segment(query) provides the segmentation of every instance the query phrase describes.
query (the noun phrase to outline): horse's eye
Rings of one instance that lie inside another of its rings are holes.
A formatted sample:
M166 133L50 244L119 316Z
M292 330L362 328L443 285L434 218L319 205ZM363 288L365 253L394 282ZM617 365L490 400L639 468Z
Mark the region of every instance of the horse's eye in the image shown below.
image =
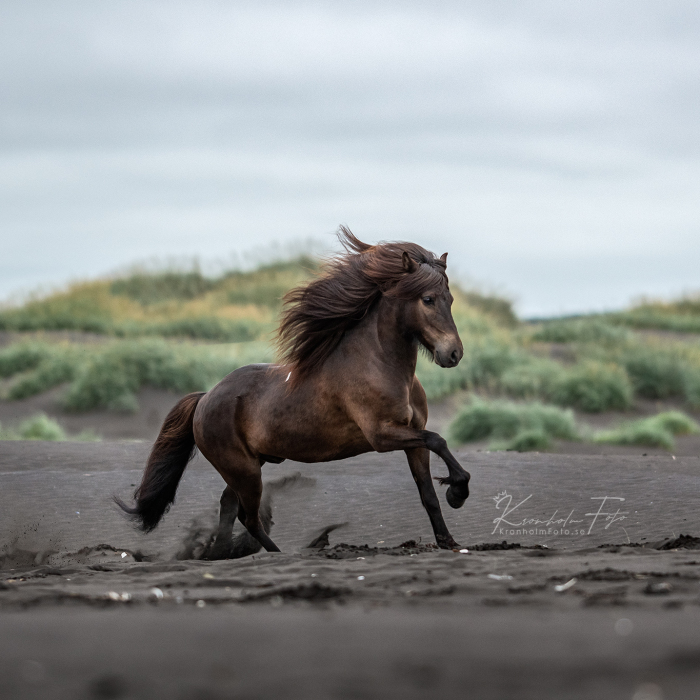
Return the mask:
M429 306L434 304L434 300L431 296L427 296L422 298L423 303L428 306Z

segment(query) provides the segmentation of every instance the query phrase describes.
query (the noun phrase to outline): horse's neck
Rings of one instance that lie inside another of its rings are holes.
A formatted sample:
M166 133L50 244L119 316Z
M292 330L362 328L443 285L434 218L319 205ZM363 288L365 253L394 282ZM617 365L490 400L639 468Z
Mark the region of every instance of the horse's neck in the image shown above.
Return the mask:
M353 346L366 355L371 354L387 364L391 369L407 381L412 382L415 371L417 359L418 344L411 335L406 333L400 313L400 304L382 298L353 331Z

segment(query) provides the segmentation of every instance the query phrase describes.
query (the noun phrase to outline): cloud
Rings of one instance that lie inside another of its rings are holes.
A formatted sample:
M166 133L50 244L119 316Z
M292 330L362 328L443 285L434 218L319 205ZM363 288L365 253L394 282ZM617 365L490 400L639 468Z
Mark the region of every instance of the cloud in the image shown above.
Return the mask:
M143 257L194 254L214 258L270 241L321 236L345 221L367 239L405 237L451 252L450 261L462 272L513 292L526 313L585 310L585 301L556 270L576 271L581 260L663 259L663 265L638 265L621 286L602 277L586 296L590 308L617 304L653 288L669 294L700 284L682 262L699 254L700 106L700 10L693 2L483 2L390 3L70 2L6 3L0 28L0 143L0 227L9 242L2 264L0 295L36 284L95 274ZM527 266L536 266L538 279L528 279Z

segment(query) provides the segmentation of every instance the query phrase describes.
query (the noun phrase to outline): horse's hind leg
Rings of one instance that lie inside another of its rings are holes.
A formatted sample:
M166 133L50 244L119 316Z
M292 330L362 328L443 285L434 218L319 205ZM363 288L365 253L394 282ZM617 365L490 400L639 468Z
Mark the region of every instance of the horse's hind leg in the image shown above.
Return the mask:
M240 504L239 518L250 534L269 552L276 552L280 551L265 530L261 521L259 512L262 493L262 482L259 465L256 473L249 473L245 477L237 479L236 488Z
M236 518L239 513L239 502L235 492L230 486L227 486L224 491L220 500L220 509L219 524L215 534L214 540L206 553L205 558L212 559L216 559L229 558L233 544L232 533Z
M431 477L430 470L430 450L423 448L405 449L412 475L418 488L421 501L429 517L439 547L445 549L456 549L460 547L452 537L445 523Z

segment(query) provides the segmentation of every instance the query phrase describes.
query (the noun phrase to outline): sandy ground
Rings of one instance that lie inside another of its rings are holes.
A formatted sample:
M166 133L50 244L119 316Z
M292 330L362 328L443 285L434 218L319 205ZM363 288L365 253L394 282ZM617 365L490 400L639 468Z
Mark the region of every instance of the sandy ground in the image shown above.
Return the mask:
M332 465L265 465L274 523L271 534L284 553L260 553L237 560L207 561L196 558L210 534L223 482L201 457L187 470L175 505L156 532L146 537L135 532L110 502L113 492L126 497L138 481L148 446L144 443L63 444L4 442L0 452L0 697L92 698L624 698L646 700L696 697L700 681L700 540L682 535L700 535L700 458L679 456L527 454L462 451L457 455L472 473L472 496L460 511L443 506L450 529L468 552L434 550L428 522L402 455L368 455ZM324 527L340 523L323 548L307 548ZM435 475L446 469L434 459Z

